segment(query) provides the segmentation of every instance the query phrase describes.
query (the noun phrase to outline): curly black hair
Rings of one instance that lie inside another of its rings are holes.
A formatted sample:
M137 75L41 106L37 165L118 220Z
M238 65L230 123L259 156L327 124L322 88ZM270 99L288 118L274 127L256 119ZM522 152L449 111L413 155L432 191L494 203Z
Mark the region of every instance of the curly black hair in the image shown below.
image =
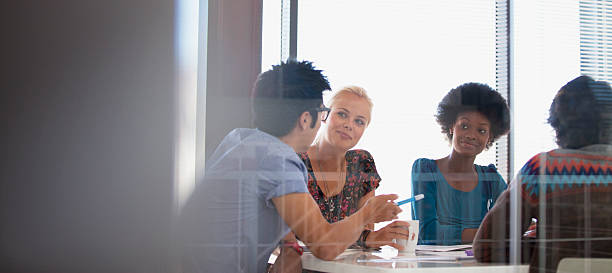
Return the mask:
M471 111L476 111L485 116L491 124L489 141L486 146L486 149L490 147L494 141L509 131L510 123L510 118L509 109L505 99L497 92L486 84L476 83L465 83L449 91L439 104L437 109L436 120L441 125L441 132L446 135L449 141L453 140L450 130L456 122L457 116L461 113Z
M562 148L574 149L583 147L588 145L609 142L604 133L606 132L605 124L610 122L609 118L604 117L603 112L605 106L598 102L594 93L605 95L609 98L612 97L612 91L608 83L594 80L588 76L580 76L569 82L560 89L556 95L550 107L548 122L556 132L556 143Z

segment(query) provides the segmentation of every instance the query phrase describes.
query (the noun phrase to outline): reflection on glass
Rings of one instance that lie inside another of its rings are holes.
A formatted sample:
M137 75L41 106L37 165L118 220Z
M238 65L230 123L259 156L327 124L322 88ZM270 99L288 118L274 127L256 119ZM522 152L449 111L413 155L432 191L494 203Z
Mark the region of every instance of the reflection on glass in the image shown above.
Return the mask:
M511 190L504 192L498 200L498 204L486 216L477 234L474 244L474 253L478 260L484 262L507 262L510 256L509 245L517 241L520 245L520 254L521 262L530 264L530 272L555 272L560 261L567 257L579 257L612 258L612 165L612 90L606 82L598 82L587 76L581 76L571 81L560 89L550 107L548 121L556 133L556 142L560 148L537 154L525 163L510 186ZM521 232L535 229L535 236L511 237L509 215L512 207L518 208L520 217L517 224ZM518 198L514 199L510 198L512 192L517 193Z

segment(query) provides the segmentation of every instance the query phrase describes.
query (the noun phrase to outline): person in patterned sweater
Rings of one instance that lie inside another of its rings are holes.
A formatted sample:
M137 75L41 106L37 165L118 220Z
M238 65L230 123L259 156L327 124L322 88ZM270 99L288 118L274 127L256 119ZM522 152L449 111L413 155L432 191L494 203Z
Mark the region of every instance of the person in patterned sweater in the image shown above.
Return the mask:
M473 245L474 255L479 262L508 262L510 258L510 244L515 243L518 247L517 260L530 264L529 272L555 272L560 261L566 257L612 257L612 174L612 91L607 83L595 81L587 76L581 76L571 81L561 88L554 99L550 109L549 123L555 130L558 149L538 154L531 158L522 168L508 189L502 194L493 208L485 217L476 235ZM535 239L520 234L527 230L533 219L537 222ZM513 221L509 220L512 207L517 208L520 217ZM519 229L516 236L511 238L509 233L515 223ZM511 192L517 192L517 198L511 198Z

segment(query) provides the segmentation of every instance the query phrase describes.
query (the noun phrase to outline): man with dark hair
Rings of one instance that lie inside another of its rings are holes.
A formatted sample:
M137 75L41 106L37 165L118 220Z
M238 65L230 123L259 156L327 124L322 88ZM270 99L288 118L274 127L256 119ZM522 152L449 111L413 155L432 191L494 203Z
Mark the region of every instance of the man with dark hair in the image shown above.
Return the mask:
M284 64L274 66L272 69L261 74L257 79L252 93L253 105L254 123L255 127L277 137L285 135L294 127L295 121L301 113L308 111L311 116L316 116L316 109L323 104L321 92L331 89L327 80L322 74L320 70L315 70L310 62L288 62ZM317 120L313 119L310 126L314 128Z
M308 62L289 61L261 74L255 84L253 94L253 108L257 129L236 128L226 136L208 161L204 179L198 186L182 211L179 231L181 236L184 272L265 272L267 260L280 241L291 229L308 246L315 256L324 259L333 259L356 241L367 224L395 219L401 210L392 202L398 196L392 195L383 195L372 198L356 213L342 221L332 224L325 220L306 187L307 169L295 152L304 152L313 141L323 118L327 116L329 109L322 106L322 92L330 87L325 77ZM280 246L302 251L298 244Z
M534 155L520 170L508 189L498 199L495 205L485 217L476 235L473 245L474 255L479 262L509 262L511 253L510 244L515 243L521 255L515 259L530 263L529 273L554 273L562 260L569 257L596 258L612 258L612 183L612 90L606 82L595 81L587 76L581 76L569 82L558 91L550 107L548 121L554 130L559 148ZM515 218L510 218L512 207L517 211ZM511 227L518 231L515 236L511 236ZM537 220L537 225L531 225L533 219Z

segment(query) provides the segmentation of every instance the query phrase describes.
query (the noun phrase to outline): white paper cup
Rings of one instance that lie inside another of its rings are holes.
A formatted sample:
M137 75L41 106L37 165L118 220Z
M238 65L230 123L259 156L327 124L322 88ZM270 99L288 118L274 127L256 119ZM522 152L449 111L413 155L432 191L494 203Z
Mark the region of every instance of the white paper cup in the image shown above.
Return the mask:
M394 239L395 243L404 247L404 250L401 250L402 253L415 253L416 246L418 241L419 227L419 220L407 220L406 223L407 221L410 225L409 230L410 237L408 240L404 239ZM413 236L414 233L414 238Z

